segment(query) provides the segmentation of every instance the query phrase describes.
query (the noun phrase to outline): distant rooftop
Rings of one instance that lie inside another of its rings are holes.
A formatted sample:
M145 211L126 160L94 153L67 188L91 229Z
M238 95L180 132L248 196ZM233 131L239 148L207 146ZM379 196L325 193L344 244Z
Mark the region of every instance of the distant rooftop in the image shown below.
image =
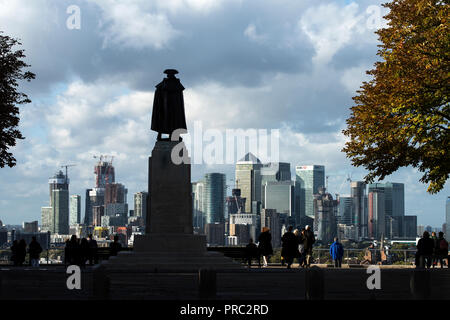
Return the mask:
M243 163L262 164L260 160L254 155L250 152L249 152L241 159L236 164Z

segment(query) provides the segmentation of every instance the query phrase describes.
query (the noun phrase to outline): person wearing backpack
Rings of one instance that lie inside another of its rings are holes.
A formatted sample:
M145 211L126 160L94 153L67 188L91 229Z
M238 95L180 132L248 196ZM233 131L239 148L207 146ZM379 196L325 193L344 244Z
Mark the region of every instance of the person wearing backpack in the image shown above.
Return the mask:
M440 264L441 268L443 268L445 258L446 259L448 264L448 243L444 237L443 238L444 233L443 232L439 232L439 235L437 240L438 246L436 250L437 254L436 257Z

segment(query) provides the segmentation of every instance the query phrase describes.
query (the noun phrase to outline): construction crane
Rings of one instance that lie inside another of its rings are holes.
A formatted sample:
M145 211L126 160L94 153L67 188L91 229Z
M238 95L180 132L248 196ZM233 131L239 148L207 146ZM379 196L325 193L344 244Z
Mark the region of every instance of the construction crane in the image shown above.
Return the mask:
M73 164L69 165L62 165L61 168L65 168L65 173L66 173L65 177L66 181L66 185L68 182L68 168L71 167L77 166L76 164Z

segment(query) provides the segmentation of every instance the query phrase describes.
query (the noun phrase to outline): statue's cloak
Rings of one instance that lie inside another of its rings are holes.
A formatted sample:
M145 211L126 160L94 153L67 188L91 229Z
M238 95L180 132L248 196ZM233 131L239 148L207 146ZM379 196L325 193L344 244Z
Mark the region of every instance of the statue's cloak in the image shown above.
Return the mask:
M185 115L183 93L184 88L179 79L169 75L169 77L164 79L163 81L156 86L156 91L154 96L154 100L152 118L151 129L159 133L168 134L172 134L173 131L177 129L187 129Z

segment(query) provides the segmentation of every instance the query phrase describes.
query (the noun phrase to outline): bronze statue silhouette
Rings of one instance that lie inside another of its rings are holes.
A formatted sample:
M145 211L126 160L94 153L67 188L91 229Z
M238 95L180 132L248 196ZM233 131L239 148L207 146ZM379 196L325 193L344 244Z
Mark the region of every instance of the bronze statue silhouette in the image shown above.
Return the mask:
M158 141L163 140L171 140L173 132L178 129L187 129L185 115L183 93L184 88L179 79L174 76L179 72L173 69L168 69L163 72L168 75L163 81L156 86L156 91L155 91L153 108L151 130L158 132ZM169 139L162 139L162 134L169 134Z

